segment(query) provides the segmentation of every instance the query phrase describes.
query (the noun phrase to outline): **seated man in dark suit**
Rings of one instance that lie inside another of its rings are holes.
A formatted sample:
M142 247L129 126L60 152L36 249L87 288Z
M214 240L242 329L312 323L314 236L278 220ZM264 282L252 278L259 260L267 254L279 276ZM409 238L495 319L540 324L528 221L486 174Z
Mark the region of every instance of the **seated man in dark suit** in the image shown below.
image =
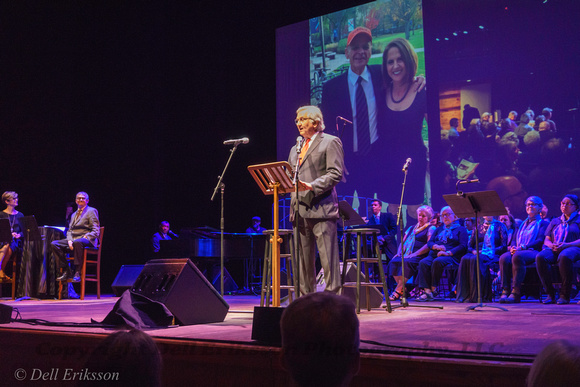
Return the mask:
M369 218L367 224L370 225L381 225L381 233L378 238L379 243L382 251L386 256L388 262L397 252L397 244L396 237L398 230L395 217L391 213L385 212L381 212L382 208L382 203L378 200L373 200L371 205L373 214Z
M67 234L66 239L56 240L51 243L56 259L57 268L63 269L63 273L56 281L65 281L70 278L71 274L65 256L66 252L73 252L74 258L75 273L73 279L75 281L80 281L80 269L83 263L83 258L84 248L90 246L97 247L100 230L98 211L94 208L88 206L89 196L86 192L79 192L76 196L76 203L79 209L72 215Z

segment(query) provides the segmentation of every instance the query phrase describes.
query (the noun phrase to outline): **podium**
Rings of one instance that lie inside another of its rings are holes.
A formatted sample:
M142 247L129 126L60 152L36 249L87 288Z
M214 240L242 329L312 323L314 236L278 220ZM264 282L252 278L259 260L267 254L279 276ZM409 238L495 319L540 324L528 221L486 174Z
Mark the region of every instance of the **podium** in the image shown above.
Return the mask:
M272 307L280 307L280 244L283 242L279 235L279 220L278 195L286 193L294 192L295 188L293 183L292 168L287 161L277 162L248 166L249 171L260 188L264 195L273 195L274 211L273 234L270 239L272 256ZM299 186L299 191L305 191L305 187ZM299 254L297 251L297 262L299 259Z

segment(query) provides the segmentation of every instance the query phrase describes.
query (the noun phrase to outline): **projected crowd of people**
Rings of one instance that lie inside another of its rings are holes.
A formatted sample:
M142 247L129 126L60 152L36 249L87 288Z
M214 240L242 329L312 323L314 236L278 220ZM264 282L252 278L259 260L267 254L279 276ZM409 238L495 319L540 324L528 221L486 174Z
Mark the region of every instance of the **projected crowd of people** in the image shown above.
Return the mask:
M467 179L479 179L476 189L495 189L507 203L515 216L525 215L524 199L530 194L540 196L550 209L556 207L564 194L571 192L577 194L580 186L579 179L572 167L577 157L573 149L572 139L562 131L556 131L556 125L552 119L552 109L547 107L542 110L542 114L536 116L533 110L529 109L520 115L515 111L510 111L508 118L495 120L489 112L475 113L469 124L458 132L458 118L452 118L448 126L442 129L441 138L445 162L445 190L453 190L456 179L460 177Z

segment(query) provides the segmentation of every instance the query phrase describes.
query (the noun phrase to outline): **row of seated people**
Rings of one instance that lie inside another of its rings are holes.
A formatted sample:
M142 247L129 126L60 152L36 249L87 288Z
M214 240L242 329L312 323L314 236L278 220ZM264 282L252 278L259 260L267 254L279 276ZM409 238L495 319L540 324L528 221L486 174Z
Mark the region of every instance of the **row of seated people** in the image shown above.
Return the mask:
M547 296L543 303L569 304L574 277L574 263L580 260L580 229L579 200L577 195L566 195L561 202L561 215L549 221L542 219L540 213L543 207L542 199L534 195L526 199L525 204L528 217L522 221L510 240L506 225L492 217L485 217L478 230L480 265L482 284L482 299L490 302L492 297L490 268L499 266L502 291L499 303L520 303L526 266L535 262L537 271ZM417 209L418 223L406 230L398 253L390 262L386 272L396 280L396 287L390 297L393 301L399 299L408 280L415 276L415 283L423 291L417 301L434 301L443 272L446 268L457 269L456 302L478 302L476 232L471 233L461 224L450 207L443 207L440 214L443 224L437 228L430 223L434 211L427 205ZM557 265L562 281L558 299L552 280L552 265ZM402 252L404 259L404 278L401 256Z

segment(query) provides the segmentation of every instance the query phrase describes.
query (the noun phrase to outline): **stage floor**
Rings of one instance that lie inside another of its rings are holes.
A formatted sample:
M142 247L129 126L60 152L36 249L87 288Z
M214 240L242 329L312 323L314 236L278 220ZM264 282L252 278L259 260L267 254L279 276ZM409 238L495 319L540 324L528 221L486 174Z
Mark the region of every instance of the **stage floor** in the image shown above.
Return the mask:
M417 308L426 304L410 301L411 307L397 309L388 314L384 308L360 311L361 361L360 370L350 386L483 386L525 386L525 379L535 355L547 344L560 338L580 345L580 332L577 328L580 305L542 305L536 300L506 306L508 312L489 307L466 312L466 307L475 304L459 304L449 301L434 301L426 306L443 306L443 309ZM236 295L224 297L231 307L224 322L146 330L156 341L163 356L163 380L165 386L193 385L216 386L293 386L280 363L280 348L251 340L254 307L259 305L259 296ZM106 335L113 333L114 329L33 325L17 322L0 325L0 378L14 381L18 372L27 372L27 379L18 379L19 386L39 385L32 372L60 372L55 380L41 385L76 385L62 380L64 369L81 370L90 353ZM100 322L112 309L118 298L108 295L98 300L92 295L83 300L36 300L14 301L3 299L1 303L17 308L23 319L40 319L55 323L90 323L92 319Z
M492 306L466 311L467 307L475 304L459 304L449 301L437 301L429 303L421 303L410 300L410 307L396 309L390 314L383 308L361 311L359 316L360 324L361 350L382 353L403 353L407 352L427 354L431 351L441 356L471 356L481 354L500 357L504 356L533 357L543 346L556 339L564 339L580 345L580 332L577 328L577 319L580 314L580 307L575 300L569 305L542 305L537 300L527 301L514 305L507 305L495 303L483 304ZM259 305L259 296L224 296L230 307L224 322L146 330L153 337L189 340L198 340L252 344L251 334L254 307ZM2 300L3 304L17 308L23 319L39 319L55 322L90 323L91 319L101 321L113 307L118 298L108 295L99 300L90 295L84 300L30 300L20 301ZM0 329L22 329L109 334L111 329L79 327L57 327L13 322L0 325ZM424 306L443 306L443 309L424 308ZM493 306L502 306L509 311L501 311ZM393 301L393 307L400 304Z

